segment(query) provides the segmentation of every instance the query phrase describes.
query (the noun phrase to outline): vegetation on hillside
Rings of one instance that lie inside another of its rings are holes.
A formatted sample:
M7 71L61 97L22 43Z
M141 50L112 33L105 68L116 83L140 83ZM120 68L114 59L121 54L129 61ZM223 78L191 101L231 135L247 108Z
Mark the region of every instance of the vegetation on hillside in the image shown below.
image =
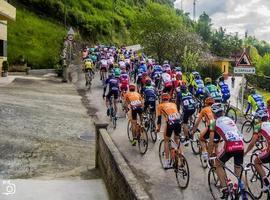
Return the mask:
M19 64L23 59L33 68L52 68L58 61L63 40L66 34L64 27L57 23L51 22L47 19L42 18L27 10L17 6L17 18L15 22L10 22L8 26L8 58L10 63L15 64Z

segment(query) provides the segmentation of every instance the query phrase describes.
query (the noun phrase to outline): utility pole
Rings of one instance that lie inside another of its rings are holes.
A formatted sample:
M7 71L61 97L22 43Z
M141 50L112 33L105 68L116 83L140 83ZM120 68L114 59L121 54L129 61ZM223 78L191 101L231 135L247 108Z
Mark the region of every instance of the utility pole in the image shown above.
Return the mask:
M181 9L183 12L183 1L185 0L181 0Z
M196 4L197 0L194 0L193 3L193 19L195 22L196 18Z

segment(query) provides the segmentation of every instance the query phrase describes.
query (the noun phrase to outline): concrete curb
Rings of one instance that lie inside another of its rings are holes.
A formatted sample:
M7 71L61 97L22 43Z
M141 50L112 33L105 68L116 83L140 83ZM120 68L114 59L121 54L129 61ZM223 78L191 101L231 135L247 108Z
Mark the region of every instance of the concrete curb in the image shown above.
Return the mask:
M106 129L109 124L99 123L95 122L96 132L96 167L100 169L103 179L107 187L111 199L120 199L149 200L150 198L146 192L133 173L116 146L113 142L109 134Z

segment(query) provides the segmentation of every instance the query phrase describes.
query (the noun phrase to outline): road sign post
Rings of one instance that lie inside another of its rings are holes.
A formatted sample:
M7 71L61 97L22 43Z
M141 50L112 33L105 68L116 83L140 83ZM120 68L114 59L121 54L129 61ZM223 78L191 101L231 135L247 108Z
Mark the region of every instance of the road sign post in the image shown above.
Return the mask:
M234 68L234 73L237 74L242 74L242 84L241 89L242 87L241 96L241 101L242 113L244 113L244 95L245 85L244 87L245 81L245 74L255 74L256 72L256 71L255 67L253 67L250 59L246 52L246 50L245 48L240 58L236 64L236 66Z

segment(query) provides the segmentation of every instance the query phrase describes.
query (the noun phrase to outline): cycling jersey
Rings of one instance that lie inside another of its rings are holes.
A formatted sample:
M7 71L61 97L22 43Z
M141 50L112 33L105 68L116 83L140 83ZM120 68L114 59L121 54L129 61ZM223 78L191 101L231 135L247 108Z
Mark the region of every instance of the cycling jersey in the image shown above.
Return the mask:
M165 64L162 66L163 70L164 71L171 70L171 68L169 64Z
M126 65L124 61L119 61L119 65L121 69L126 68Z
M226 102L230 97L230 92L229 87L226 83L225 84L222 80L218 85L222 94L222 98L223 102Z
M177 102L180 103L181 103L182 107L184 112L190 110L195 110L196 106L196 104L192 97L192 94L189 92L179 92L177 95Z
M257 110L261 109L265 109L265 107L266 107L264 102L262 96L258 94L252 94L248 96L248 104L249 102L252 108L253 109L257 111Z
M196 79L195 82L194 87L196 96L203 95L204 93L204 86L205 88L204 83L201 79Z
M120 86L121 91L125 90L126 92L128 90L129 82L130 84L130 79L128 75L126 74L121 74L120 76L120 80L121 88Z
M109 91L119 91L119 80L115 78L108 78L105 83L106 86L109 85Z
M199 118L204 118L206 122L206 126L210 126L211 119L212 120L214 120L214 116L210 106L209 106L202 108L201 112L199 114Z
M170 123L174 123L178 121L179 123L180 119L180 114L178 112L177 107L175 103L168 102L164 102L160 104L159 105L157 109L157 116L161 116L162 115L165 119L166 122Z
M141 108L142 106L142 99L141 95L137 92L127 92L124 97L124 98L127 103L133 110L139 107Z
M85 68L86 70L89 69L91 70L93 67L93 63L90 61L86 61L85 64Z
M223 117L220 117L215 120L211 120L210 127L210 131L216 132L217 133L221 136L224 141L224 148L225 152L229 152L243 151L244 149L243 137L241 133L238 129L235 123L231 118L225 116L221 116Z
M146 86L144 89L143 95L144 94L145 101L156 101L156 93L154 87L150 86Z
M221 100L221 96L219 92L218 91L217 87L215 85L211 84L205 86L207 92L209 96L213 97L216 102L220 102Z
M167 73L163 73L162 75L162 79L164 83L165 87L167 86L165 85L169 85L167 84L172 85L172 80L171 75Z

